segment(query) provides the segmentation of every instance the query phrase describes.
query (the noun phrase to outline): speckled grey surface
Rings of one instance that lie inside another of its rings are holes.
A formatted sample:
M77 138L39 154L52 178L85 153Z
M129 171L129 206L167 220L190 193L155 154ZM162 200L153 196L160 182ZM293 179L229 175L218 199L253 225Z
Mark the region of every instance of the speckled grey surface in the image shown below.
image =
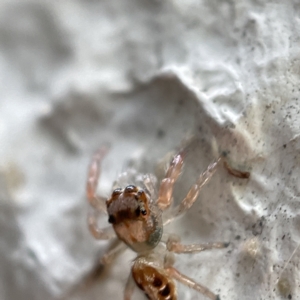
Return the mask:
M129 250L110 267L104 270L96 282L87 289L77 283L92 270L95 260L109 248L109 243L94 241L86 227L87 206L84 193L87 166L93 151L103 144L111 144L111 149L103 165L100 188L107 196L117 174L131 164L142 171L154 171L166 155L177 148L191 134L198 140L187 159L183 175L175 190L175 199L180 201L197 175L216 157L218 151L227 151L231 160L237 166L251 171L250 181L235 179L221 169L201 194L191 211L165 230L181 234L185 243L221 240L232 241L230 249L178 256L175 267L220 294L222 300L297 299L299 293L299 159L300 107L299 103L300 43L300 3L295 0L286 4L264 1L173 0L47 1L12 0L0 2L0 263L0 300L37 299L121 299L133 254ZM205 299L200 294L179 285L179 299ZM144 299L137 290L133 299ZM105 225L105 217L99 222Z

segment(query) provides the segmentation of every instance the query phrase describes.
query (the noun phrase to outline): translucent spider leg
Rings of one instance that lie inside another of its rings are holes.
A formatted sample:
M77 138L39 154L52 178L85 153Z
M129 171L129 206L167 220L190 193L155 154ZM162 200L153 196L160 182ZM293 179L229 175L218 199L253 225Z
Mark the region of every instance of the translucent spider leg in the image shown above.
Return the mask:
M88 218L88 226L91 233L96 239L106 240L115 237L115 233L112 227L110 226L102 229L98 227L97 221L98 219L99 213L103 212L106 213L105 197L100 196L96 194L100 173L100 166L101 162L108 150L108 147L102 147L95 153L90 164L88 171L88 175L86 187L86 195L88 200L90 204L95 210L95 211L89 213Z
M162 181L159 190L157 203L160 209L164 210L169 207L172 202L173 187L180 174L182 170L183 164L183 151L180 152L174 156L166 173L165 177Z
M100 215L98 211L92 211L94 212L90 212L88 216L88 226L89 230L95 239L102 240L108 240L115 237L116 236L114 230L112 226L110 226L103 228L99 228L98 224L98 220L99 216Z
M136 285L131 273L130 274L128 277L125 288L124 293L124 300L130 300L134 291Z
M106 147L102 147L94 154L88 170L88 174L86 186L86 196L88 200L90 205L98 211L107 213L106 212L105 197L97 195L96 192L98 184L100 173L100 166L102 161L108 150L108 148Z
M170 212L169 215L163 224L165 225L171 222L173 219L187 211L194 203L198 197L199 193L205 184L207 184L213 176L216 171L218 166L222 163L228 172L232 175L239 178L249 178L250 174L249 172L243 172L232 168L224 158L225 157L220 157L218 160L210 164L207 169L202 173L200 175L198 179L194 185L193 184L188 193L181 203Z
M181 273L176 269L172 267L169 267L165 269L169 275L170 276L176 280L189 287L201 293L207 297L212 300L220 300L220 297L214 293L204 286L198 283L197 283L193 280L185 275Z
M181 243L180 238L176 235L170 235L167 240L166 242L167 250L171 252L178 253L190 253L201 252L206 250L217 249L223 249L229 246L229 242L210 242L206 243L196 244L185 245Z
M198 197L200 191L205 184L211 179L217 168L217 167L221 160L221 158L220 158L215 162L211 163L208 167L207 170L200 174L200 175L197 181L190 189L188 193L181 203L177 206L170 212L168 217L164 223L164 225L170 223L173 219L182 214L190 208Z
M100 262L105 265L110 264L113 260L127 249L127 247L124 243L119 240L117 242L112 249L105 253L101 259Z

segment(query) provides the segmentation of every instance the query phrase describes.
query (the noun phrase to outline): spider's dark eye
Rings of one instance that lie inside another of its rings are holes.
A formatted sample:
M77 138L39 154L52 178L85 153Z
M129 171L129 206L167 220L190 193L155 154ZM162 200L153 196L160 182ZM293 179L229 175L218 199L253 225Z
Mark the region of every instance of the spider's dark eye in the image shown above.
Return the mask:
M116 196L121 194L122 193L122 189L120 188L115 189L112 193L112 196Z
M139 217L139 216L141 212L140 207L138 207L135 211L136 216Z
M137 187L133 185L129 185L125 188L125 192L128 193L137 192Z
M112 215L109 215L109 217L108 222L112 224L114 224L116 222L116 218Z
M144 209L141 210L142 215L145 215L143 216L147 215L147 211Z

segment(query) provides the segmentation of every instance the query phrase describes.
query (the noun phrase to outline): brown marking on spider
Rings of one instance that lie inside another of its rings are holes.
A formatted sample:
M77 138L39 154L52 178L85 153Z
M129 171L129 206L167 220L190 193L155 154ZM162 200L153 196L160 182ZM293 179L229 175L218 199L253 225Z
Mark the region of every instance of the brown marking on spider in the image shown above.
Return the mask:
M173 188L175 183L182 171L185 153L184 149L174 156L157 192L153 180L154 176L150 174L143 175L144 186L129 185L114 189L109 200L96 194L101 162L108 149L103 146L93 157L88 174L86 194L90 205L95 209L95 213L89 215L88 222L89 228L93 236L97 239L110 239L116 236L120 242L100 260L105 264L109 263L121 252L125 250L127 246L138 254L132 265L131 274L128 279L124 293L124 300L130 300L136 285L144 292L148 299L155 300L177 300L175 280L201 293L211 300L220 300L219 296L197 282L181 273L172 266L173 262L168 260L170 253L190 253L199 252L211 249L222 249L227 247L230 243L216 242L200 244L185 245L181 243L179 237L175 235L163 235L163 227L169 223L175 218L188 210L195 202L202 188L212 177L219 165L223 164L228 173L239 178L249 178L250 173L237 170L232 168L222 156L210 165L198 178L179 205L173 206ZM108 221L112 226L101 229L97 227L97 215L104 212L108 213ZM163 213L167 216L164 222L162 217Z
M140 289L143 290L147 297L151 299L164 300L173 300L177 299L177 296L175 282L165 269L152 266L151 263L144 258L140 257L135 260L132 269L132 275L135 282Z

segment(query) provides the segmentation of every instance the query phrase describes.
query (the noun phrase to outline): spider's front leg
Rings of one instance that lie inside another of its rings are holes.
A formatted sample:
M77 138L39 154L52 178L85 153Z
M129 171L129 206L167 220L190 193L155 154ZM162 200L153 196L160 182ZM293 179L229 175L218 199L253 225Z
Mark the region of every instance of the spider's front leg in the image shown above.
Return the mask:
M106 212L105 197L97 195L96 191L98 186L98 183L100 175L100 166L102 161L108 150L108 148L106 147L101 147L98 151L97 150L93 156L93 157L89 166L86 187L86 196L88 200L90 205L95 209L100 212Z
M223 163L224 166L228 173L236 177L245 179L249 178L250 174L249 172L243 172L239 170L232 168L229 164L224 157L219 157L218 160L210 164L206 170L202 173L200 175L198 179L195 184L193 184L188 193L181 203L170 212L165 221L164 224L165 225L171 222L173 219L187 211L194 203L198 197L199 193L205 184L206 184L210 181L217 169L219 165Z
M174 156L166 173L165 177L162 181L159 190L157 204L158 205L160 209L165 210L171 205L172 201L173 188L175 183L179 176L182 170L183 164L183 156L184 152L182 151L178 153L178 154Z
M86 186L86 196L88 200L90 205L94 208L93 212L89 213L88 220L88 226L91 233L96 239L110 239L116 236L113 229L111 226L101 229L98 227L97 222L99 214L106 211L105 197L99 196L96 192L98 184L100 173L100 166L103 159L108 150L108 147L102 147L94 154L88 170L88 174Z
M166 220L164 221L164 225L166 225L172 221L175 218L180 215L181 215L191 207L196 200L202 187L211 179L215 172L218 166L221 161L221 157L215 162L211 163L208 167L207 170L200 174L199 178L198 179L195 184L191 187L188 193L184 199L183 198L182 202L169 212L168 213Z
M116 236L114 230L112 226L110 226L103 228L99 228L98 223L99 214L97 211L93 211L88 214L88 227L90 232L93 236L95 239L102 240L108 240L113 238Z

